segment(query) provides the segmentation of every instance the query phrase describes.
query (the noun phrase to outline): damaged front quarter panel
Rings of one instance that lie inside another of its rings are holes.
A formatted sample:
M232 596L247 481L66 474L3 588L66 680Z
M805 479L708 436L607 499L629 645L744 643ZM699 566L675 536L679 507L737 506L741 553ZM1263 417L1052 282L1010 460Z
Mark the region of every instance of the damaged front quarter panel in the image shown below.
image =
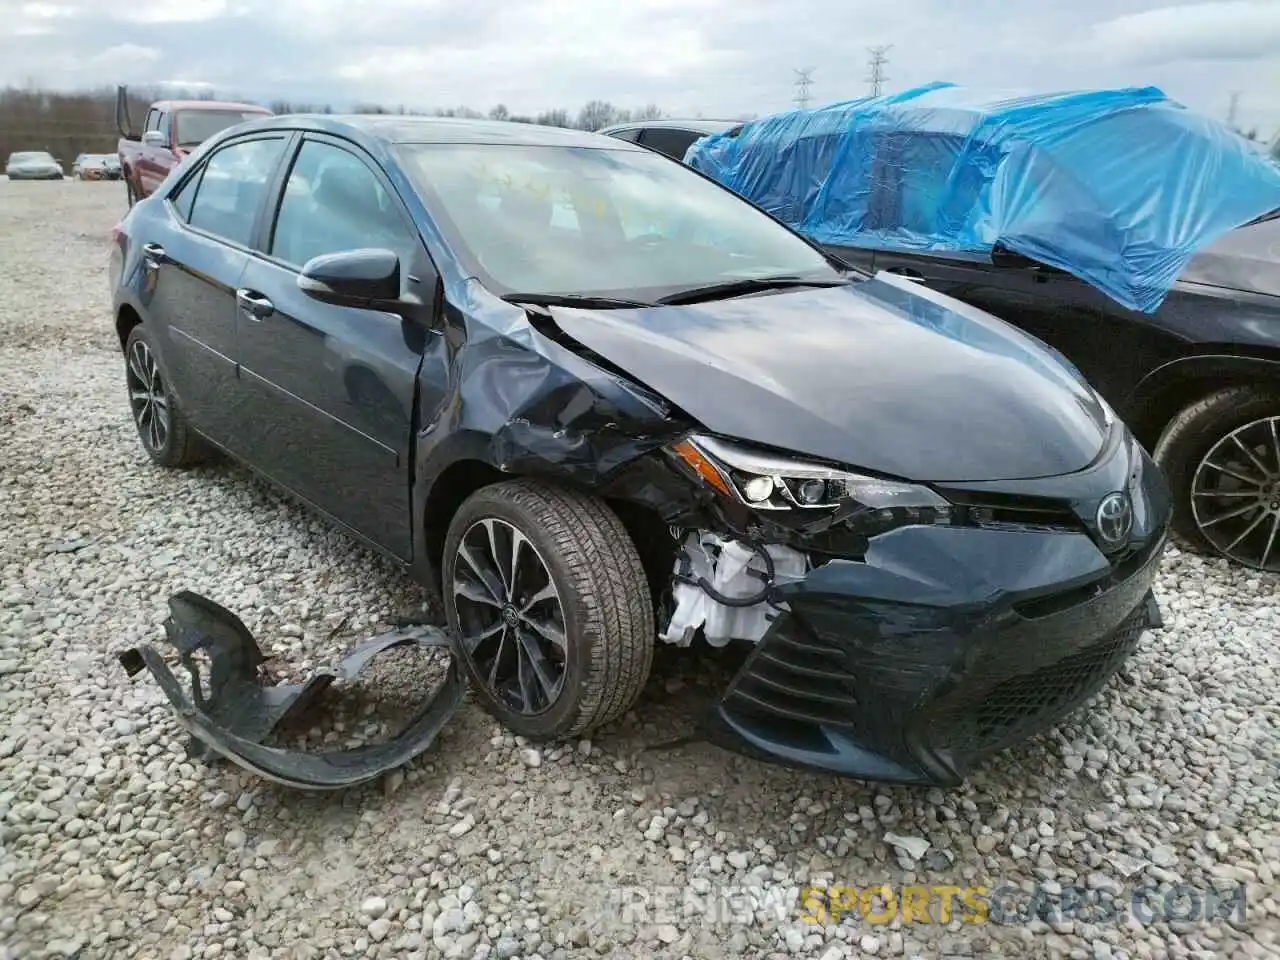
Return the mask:
M452 655L443 684L397 737L387 742L337 751L299 752L262 744L275 729L306 711L331 684L351 682L377 654L408 644L423 649L451 650L449 637L438 628L418 625L393 631L363 642L331 669L320 671L302 684L263 685L262 669L266 658L241 620L215 602L186 590L171 597L165 635L191 680L188 690L168 667L160 650L146 643L122 652L117 658L131 676L146 668L160 685L179 722L192 737L187 753L204 759L217 754L266 779L303 790L335 790L360 784L402 765L424 752L463 701L466 687ZM204 679L194 655L202 650L208 657L208 676Z

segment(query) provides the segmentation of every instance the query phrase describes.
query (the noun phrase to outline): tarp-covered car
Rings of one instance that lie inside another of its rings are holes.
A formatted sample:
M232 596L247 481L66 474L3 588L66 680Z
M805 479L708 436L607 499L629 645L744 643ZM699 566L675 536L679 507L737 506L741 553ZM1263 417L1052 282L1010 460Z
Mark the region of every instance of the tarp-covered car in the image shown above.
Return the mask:
M905 92L768 117L694 143L684 159L842 257L867 269L897 273L1013 322L1061 351L1078 366L1154 453L1175 492L1175 527L1189 544L1264 570L1280 571L1280 171L1252 144L1222 124L1187 110L1151 87L1015 97L936 84Z

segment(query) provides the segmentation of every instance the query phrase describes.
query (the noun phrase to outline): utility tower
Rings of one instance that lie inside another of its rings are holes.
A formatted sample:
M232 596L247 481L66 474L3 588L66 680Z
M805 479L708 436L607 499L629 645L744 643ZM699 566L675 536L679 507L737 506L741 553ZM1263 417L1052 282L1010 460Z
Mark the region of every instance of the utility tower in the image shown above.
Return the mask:
M1238 107L1241 95L1240 91L1231 91L1226 123L1233 130L1237 127Z
M886 54L891 49L892 44L868 48L870 56L869 61L869 74L867 81L870 87L871 96L881 96L883 85L887 79L884 69L888 61Z
M806 109L811 99L809 88L813 82L811 75L815 68L807 67L794 70L796 77L795 84L797 92L794 101L800 109Z

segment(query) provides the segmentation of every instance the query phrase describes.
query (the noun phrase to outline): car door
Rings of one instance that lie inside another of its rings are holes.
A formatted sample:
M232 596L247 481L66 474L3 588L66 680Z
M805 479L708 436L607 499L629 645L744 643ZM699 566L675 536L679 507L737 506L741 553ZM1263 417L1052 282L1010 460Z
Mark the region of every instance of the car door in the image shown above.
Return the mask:
M236 309L235 292L249 257L248 253L270 181L286 150L287 135L280 133L236 140L214 152L164 199L162 209L155 213L160 228L143 236L143 266L147 273L147 321L155 324L162 340L160 349L171 383L193 424L209 438L235 452L242 451L241 398L236 373Z
M250 458L268 474L355 531L403 559L411 557L410 462L416 377L428 339L435 336L432 319L437 276L422 242L394 190L372 159L346 141L310 134L302 139L281 187L274 224L263 224L259 256L251 259L241 279L237 323L243 385L253 406ZM409 319L394 313L321 303L302 292L297 283L300 267L317 255L369 247L391 249L400 256L403 290L423 303L421 314Z
M150 196L168 174L169 168L168 160L170 151L167 147L153 146L144 142L140 144L138 164L139 181L143 196ZM169 138L170 126L170 114L165 110L153 109L148 113L146 130L158 132L164 136L167 144Z

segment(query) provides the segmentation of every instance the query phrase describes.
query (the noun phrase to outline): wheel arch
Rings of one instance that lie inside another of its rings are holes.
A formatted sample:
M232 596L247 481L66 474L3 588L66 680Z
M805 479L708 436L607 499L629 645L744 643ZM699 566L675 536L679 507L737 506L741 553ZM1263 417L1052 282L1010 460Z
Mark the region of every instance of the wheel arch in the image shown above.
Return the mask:
M1249 355L1232 354L1225 346L1221 351L1180 358L1161 365L1146 375L1132 391L1126 404L1128 424L1140 441L1148 450L1153 449L1165 427L1184 408L1216 391L1234 386L1257 384L1280 388L1280 349Z
M630 536L640 556L656 604L669 583L676 550L675 542L667 533L667 525L656 510L641 503L616 497L602 496L599 492L554 476L537 476L507 472L496 467L487 456L487 447L480 444L481 438L476 435L469 443L463 440L457 456L424 484L419 511L420 521L417 525L420 537L417 553L424 562L419 565L421 576L433 588L438 587L448 529L457 511L468 498L484 487L509 480L527 478L598 497L619 519Z
M130 334L134 328L142 324L142 318L139 312L130 304L124 302L117 310L115 325L121 350L125 348Z

